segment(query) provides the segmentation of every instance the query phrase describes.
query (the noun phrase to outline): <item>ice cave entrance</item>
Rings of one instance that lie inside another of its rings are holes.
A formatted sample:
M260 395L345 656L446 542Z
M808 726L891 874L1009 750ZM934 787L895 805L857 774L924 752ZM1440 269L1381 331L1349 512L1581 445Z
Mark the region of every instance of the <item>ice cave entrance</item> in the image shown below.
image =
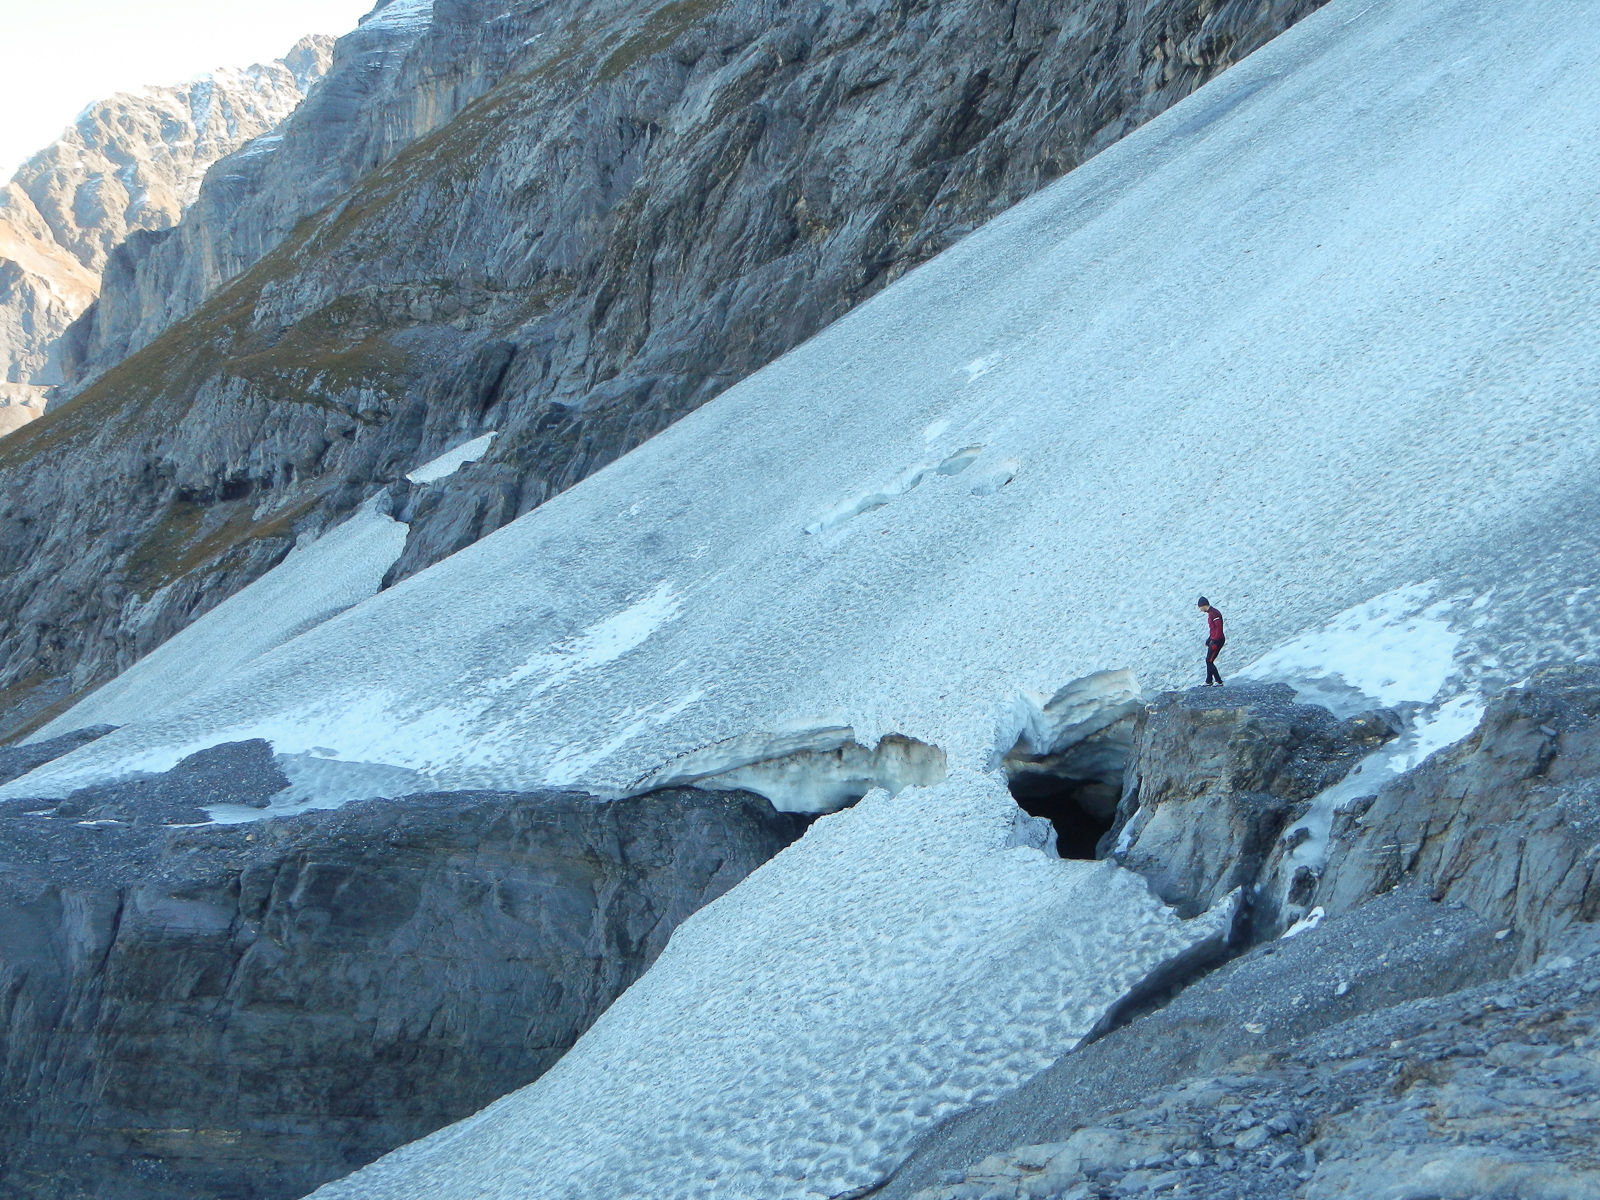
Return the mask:
M1114 783L1098 779L1071 779L1043 773L1020 773L1009 778L1009 791L1020 807L1031 816L1048 819L1056 831L1058 855L1066 859L1095 859L1098 842L1112 827L1120 792L1120 778Z
M1143 703L1137 679L1129 669L1102 671L1070 682L1050 697L1021 691L1013 702L1012 719L1004 728L1017 730L1000 745L1009 745L1001 760L1012 797L1028 815L1049 820L1055 829L1057 851L1063 859L1095 859L1098 842L1111 830L1122 791L1124 771L1132 751L1134 727Z

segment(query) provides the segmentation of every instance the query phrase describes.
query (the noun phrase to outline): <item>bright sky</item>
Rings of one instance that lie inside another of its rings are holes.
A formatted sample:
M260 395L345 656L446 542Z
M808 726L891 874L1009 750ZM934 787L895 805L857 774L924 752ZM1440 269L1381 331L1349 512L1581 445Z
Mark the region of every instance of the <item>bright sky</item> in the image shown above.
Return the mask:
M145 84L174 84L216 67L238 67L279 57L305 33L343 34L376 5L373 0L0 0L0 182L8 179L22 160L54 140L87 104Z

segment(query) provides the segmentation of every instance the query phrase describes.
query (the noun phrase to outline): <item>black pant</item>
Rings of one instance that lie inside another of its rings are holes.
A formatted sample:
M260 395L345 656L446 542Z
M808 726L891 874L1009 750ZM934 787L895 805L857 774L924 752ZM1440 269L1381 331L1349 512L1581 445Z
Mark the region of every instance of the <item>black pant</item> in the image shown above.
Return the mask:
M1224 644L1221 640L1214 642L1208 639L1207 643L1206 672L1206 684L1210 686L1213 682L1218 685L1223 685L1223 680L1215 665L1216 658Z

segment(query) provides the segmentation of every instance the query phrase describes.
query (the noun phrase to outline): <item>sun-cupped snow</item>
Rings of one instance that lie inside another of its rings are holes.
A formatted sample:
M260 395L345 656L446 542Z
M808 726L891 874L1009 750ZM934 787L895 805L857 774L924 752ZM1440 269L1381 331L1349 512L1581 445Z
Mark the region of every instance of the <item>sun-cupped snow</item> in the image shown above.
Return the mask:
M1600 454L1600 227L1589 181L1600 177L1600 81L1588 67L1600 33L1572 0L1336 0L1205 88L627 456L507 527L163 713L130 724L0 792L47 794L165 764L212 743L259 736L415 774L425 787L525 787L557 782L617 795L686 752L827 713L869 748L891 732L943 749L953 765L990 762L998 719L1021 689L1044 694L1104 668L1131 668L1148 690L1201 681L1204 628L1193 603L1204 592L1228 615L1224 675L1343 612L1412 585L1430 584L1436 600L1489 597L1481 609L1454 603L1361 653L1391 657L1410 633L1437 647L1446 625L1459 685L1481 695L1544 662L1596 653L1596 456ZM938 474L819 535L805 532L884 483L983 446L961 475ZM622 653L586 667L572 648L592 630L652 612ZM996 471L1012 478L985 495L971 483Z
M466 464L479 461L489 450L498 432L490 432L462 444L409 472L406 477L410 482L418 484L435 482L453 474Z
M370 500L348 519L312 543L291 551L282 563L212 610L33 735L29 741L40 741L92 725L127 725L178 707L237 667L281 645L374 594L404 547L407 526L378 511Z
M1081 1041L1114 1003L1155 968L1226 936L1232 905L1185 923L1151 896L1142 879L1107 862L1063 861L1029 848L1004 849L1016 807L995 777L968 775L893 798L876 791L853 810L818 820L801 840L679 928L655 964L540 1081L316 1194L321 1200L360 1197L478 1200L838 1197L880 1182L927 1126L1019 1084Z

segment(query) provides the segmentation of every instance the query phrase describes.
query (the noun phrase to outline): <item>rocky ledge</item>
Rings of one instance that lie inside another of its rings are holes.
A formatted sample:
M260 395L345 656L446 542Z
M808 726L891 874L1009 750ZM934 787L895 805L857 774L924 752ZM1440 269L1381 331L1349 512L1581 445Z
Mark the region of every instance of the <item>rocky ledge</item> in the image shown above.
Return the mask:
M457 793L379 800L288 818L183 827L169 822L206 819L195 803L214 803L228 772L248 783L258 757L247 743L150 781L0 813L0 1194L41 1200L179 1200L290 1200L539 1077L656 958L677 926L796 838L803 825L752 794L674 790L606 804L576 793Z
M1366 746L1381 745L1393 731L1392 715L1378 711L1343 723L1280 688L1201 689L1159 697L1139 719L1117 826L1102 845L1176 904L1238 886L1246 895L1231 962L1126 1009L1118 1026L995 1103L940 1125L877 1196L881 1200L1081 1200L1142 1195L1213 1200L1474 1200L1485 1197L1600 1198L1600 1044L1593 1033L1600 1023L1600 883L1600 668L1566 667L1543 671L1491 702L1474 733L1335 813L1324 862L1290 869L1313 792L1338 782Z

